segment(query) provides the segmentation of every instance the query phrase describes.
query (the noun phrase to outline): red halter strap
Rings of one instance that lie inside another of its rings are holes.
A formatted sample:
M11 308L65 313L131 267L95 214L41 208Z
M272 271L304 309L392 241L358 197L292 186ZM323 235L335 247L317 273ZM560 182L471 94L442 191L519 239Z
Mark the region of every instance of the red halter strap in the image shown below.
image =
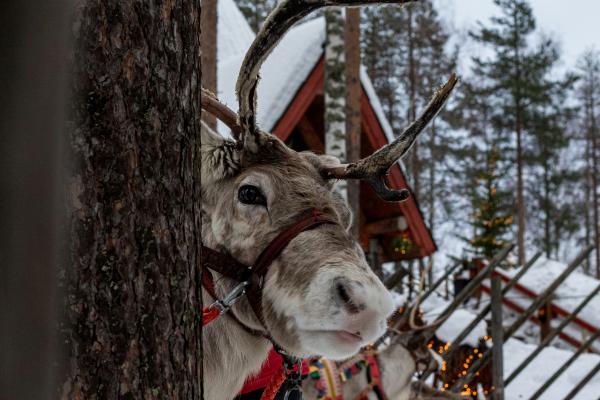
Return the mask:
M248 266L237 261L230 255L202 246L202 267L216 271L229 278L239 282L250 281L247 297L254 312L265 328L262 311L262 294L264 277L267 273L270 266L292 240L302 232L313 229L324 224L338 224L333 218L319 211L313 210L309 214L278 234L260 254L252 267ZM203 286L216 300L217 296L214 288L214 284L211 273L206 270L203 276ZM203 310L203 317L206 311L207 321L202 320L204 325L217 318L207 310ZM243 325L238 319L234 319L254 335L258 332Z

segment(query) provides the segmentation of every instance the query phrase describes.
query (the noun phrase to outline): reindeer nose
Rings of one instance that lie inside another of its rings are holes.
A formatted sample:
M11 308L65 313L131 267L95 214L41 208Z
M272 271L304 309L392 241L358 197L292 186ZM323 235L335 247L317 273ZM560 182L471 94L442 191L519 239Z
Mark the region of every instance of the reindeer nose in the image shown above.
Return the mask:
M335 297L339 303L343 305L347 312L351 314L356 314L365 308L365 305L359 302L353 294L352 286L348 282L343 279L337 279L334 284L334 289Z

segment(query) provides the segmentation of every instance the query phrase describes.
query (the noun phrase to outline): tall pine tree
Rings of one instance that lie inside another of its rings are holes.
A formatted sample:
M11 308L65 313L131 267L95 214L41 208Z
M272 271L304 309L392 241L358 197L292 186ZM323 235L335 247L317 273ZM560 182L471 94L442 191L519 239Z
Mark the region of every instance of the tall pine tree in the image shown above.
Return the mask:
M256 32L259 30L262 24L270 12L277 4L277 0L235 0L236 4L247 20L251 28Z
M493 51L493 55L487 58L481 57L474 57L474 73L489 79L490 102L494 105L495 114L494 123L499 133L512 136L515 144L516 206L518 225L517 233L518 259L521 265L525 262L526 228L526 189L525 185L526 151L530 135L535 124L532 112L540 102L544 102L549 86L548 74L554 62L548 53L552 47L545 44L532 48L528 42L536 26L531 7L527 0L493 0L500 9L500 15L492 18L489 26L481 25L477 32L472 32L471 36L478 42Z
M600 52L593 50L588 50L581 58L578 63L578 67L581 79L578 89L578 95L581 106L581 117L586 145L585 157L586 163L584 179L586 190L586 223L586 238L592 239L596 246L595 255L595 276L600 279L600 228L598 184L598 180L600 149L600 130L598 126L598 116L600 112Z

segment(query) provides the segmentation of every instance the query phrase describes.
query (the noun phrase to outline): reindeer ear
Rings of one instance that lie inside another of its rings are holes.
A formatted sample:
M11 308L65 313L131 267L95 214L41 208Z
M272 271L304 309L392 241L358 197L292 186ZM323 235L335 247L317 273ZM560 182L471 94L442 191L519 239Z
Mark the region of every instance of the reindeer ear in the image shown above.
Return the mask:
M308 159L319 172L325 169L335 167L341 164L340 160L336 157L328 155L318 155L313 153L309 151L301 152L302 156L303 155ZM336 180L326 180L329 188L332 189L335 187Z
M338 192L334 190L337 182L336 180L326 180L327 185L332 192L333 198L343 206L339 207L335 207L339 214L342 225L347 232L352 227L353 216L352 211L349 209L345 200ZM321 171L325 168L330 168L338 166L341 164L340 160L336 157L328 155L317 155L311 152L303 152L302 154L313 164L318 171Z
M201 177L203 185L216 181L234 176L238 174L240 170L240 152L236 143L221 136L202 121L201 122Z

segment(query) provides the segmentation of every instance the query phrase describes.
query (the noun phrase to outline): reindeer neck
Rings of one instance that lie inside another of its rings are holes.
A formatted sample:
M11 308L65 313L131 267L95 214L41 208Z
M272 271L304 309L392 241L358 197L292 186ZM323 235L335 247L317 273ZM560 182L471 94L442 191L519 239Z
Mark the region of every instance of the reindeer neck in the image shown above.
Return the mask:
M250 334L231 318L225 316L215 320L210 324L203 328L203 335L205 394L205 398L213 400L227 400L233 398L241 389L247 377L258 372L262 364L267 357L272 345L268 340ZM212 301L209 294L203 289L203 300L206 304Z
M410 395L410 386L411 379L416 370L415 362L409 352L403 346L393 343L386 349L379 353L379 360L383 386L389 399L408 400Z
M232 318L226 315L218 318L203 328L204 380L205 398L213 400L228 400L234 398L241 389L247 377L260 371L260 367L267 357L272 346L270 342L264 338L251 334ZM218 244L210 230L210 220L207 215L203 213L203 225L202 240L204 245L215 248ZM231 290L236 283L213 272L217 294L221 295ZM253 313L246 299L242 299L238 304L234 305L235 312L248 313L254 317ZM210 294L202 287L203 304L207 305L214 301Z

